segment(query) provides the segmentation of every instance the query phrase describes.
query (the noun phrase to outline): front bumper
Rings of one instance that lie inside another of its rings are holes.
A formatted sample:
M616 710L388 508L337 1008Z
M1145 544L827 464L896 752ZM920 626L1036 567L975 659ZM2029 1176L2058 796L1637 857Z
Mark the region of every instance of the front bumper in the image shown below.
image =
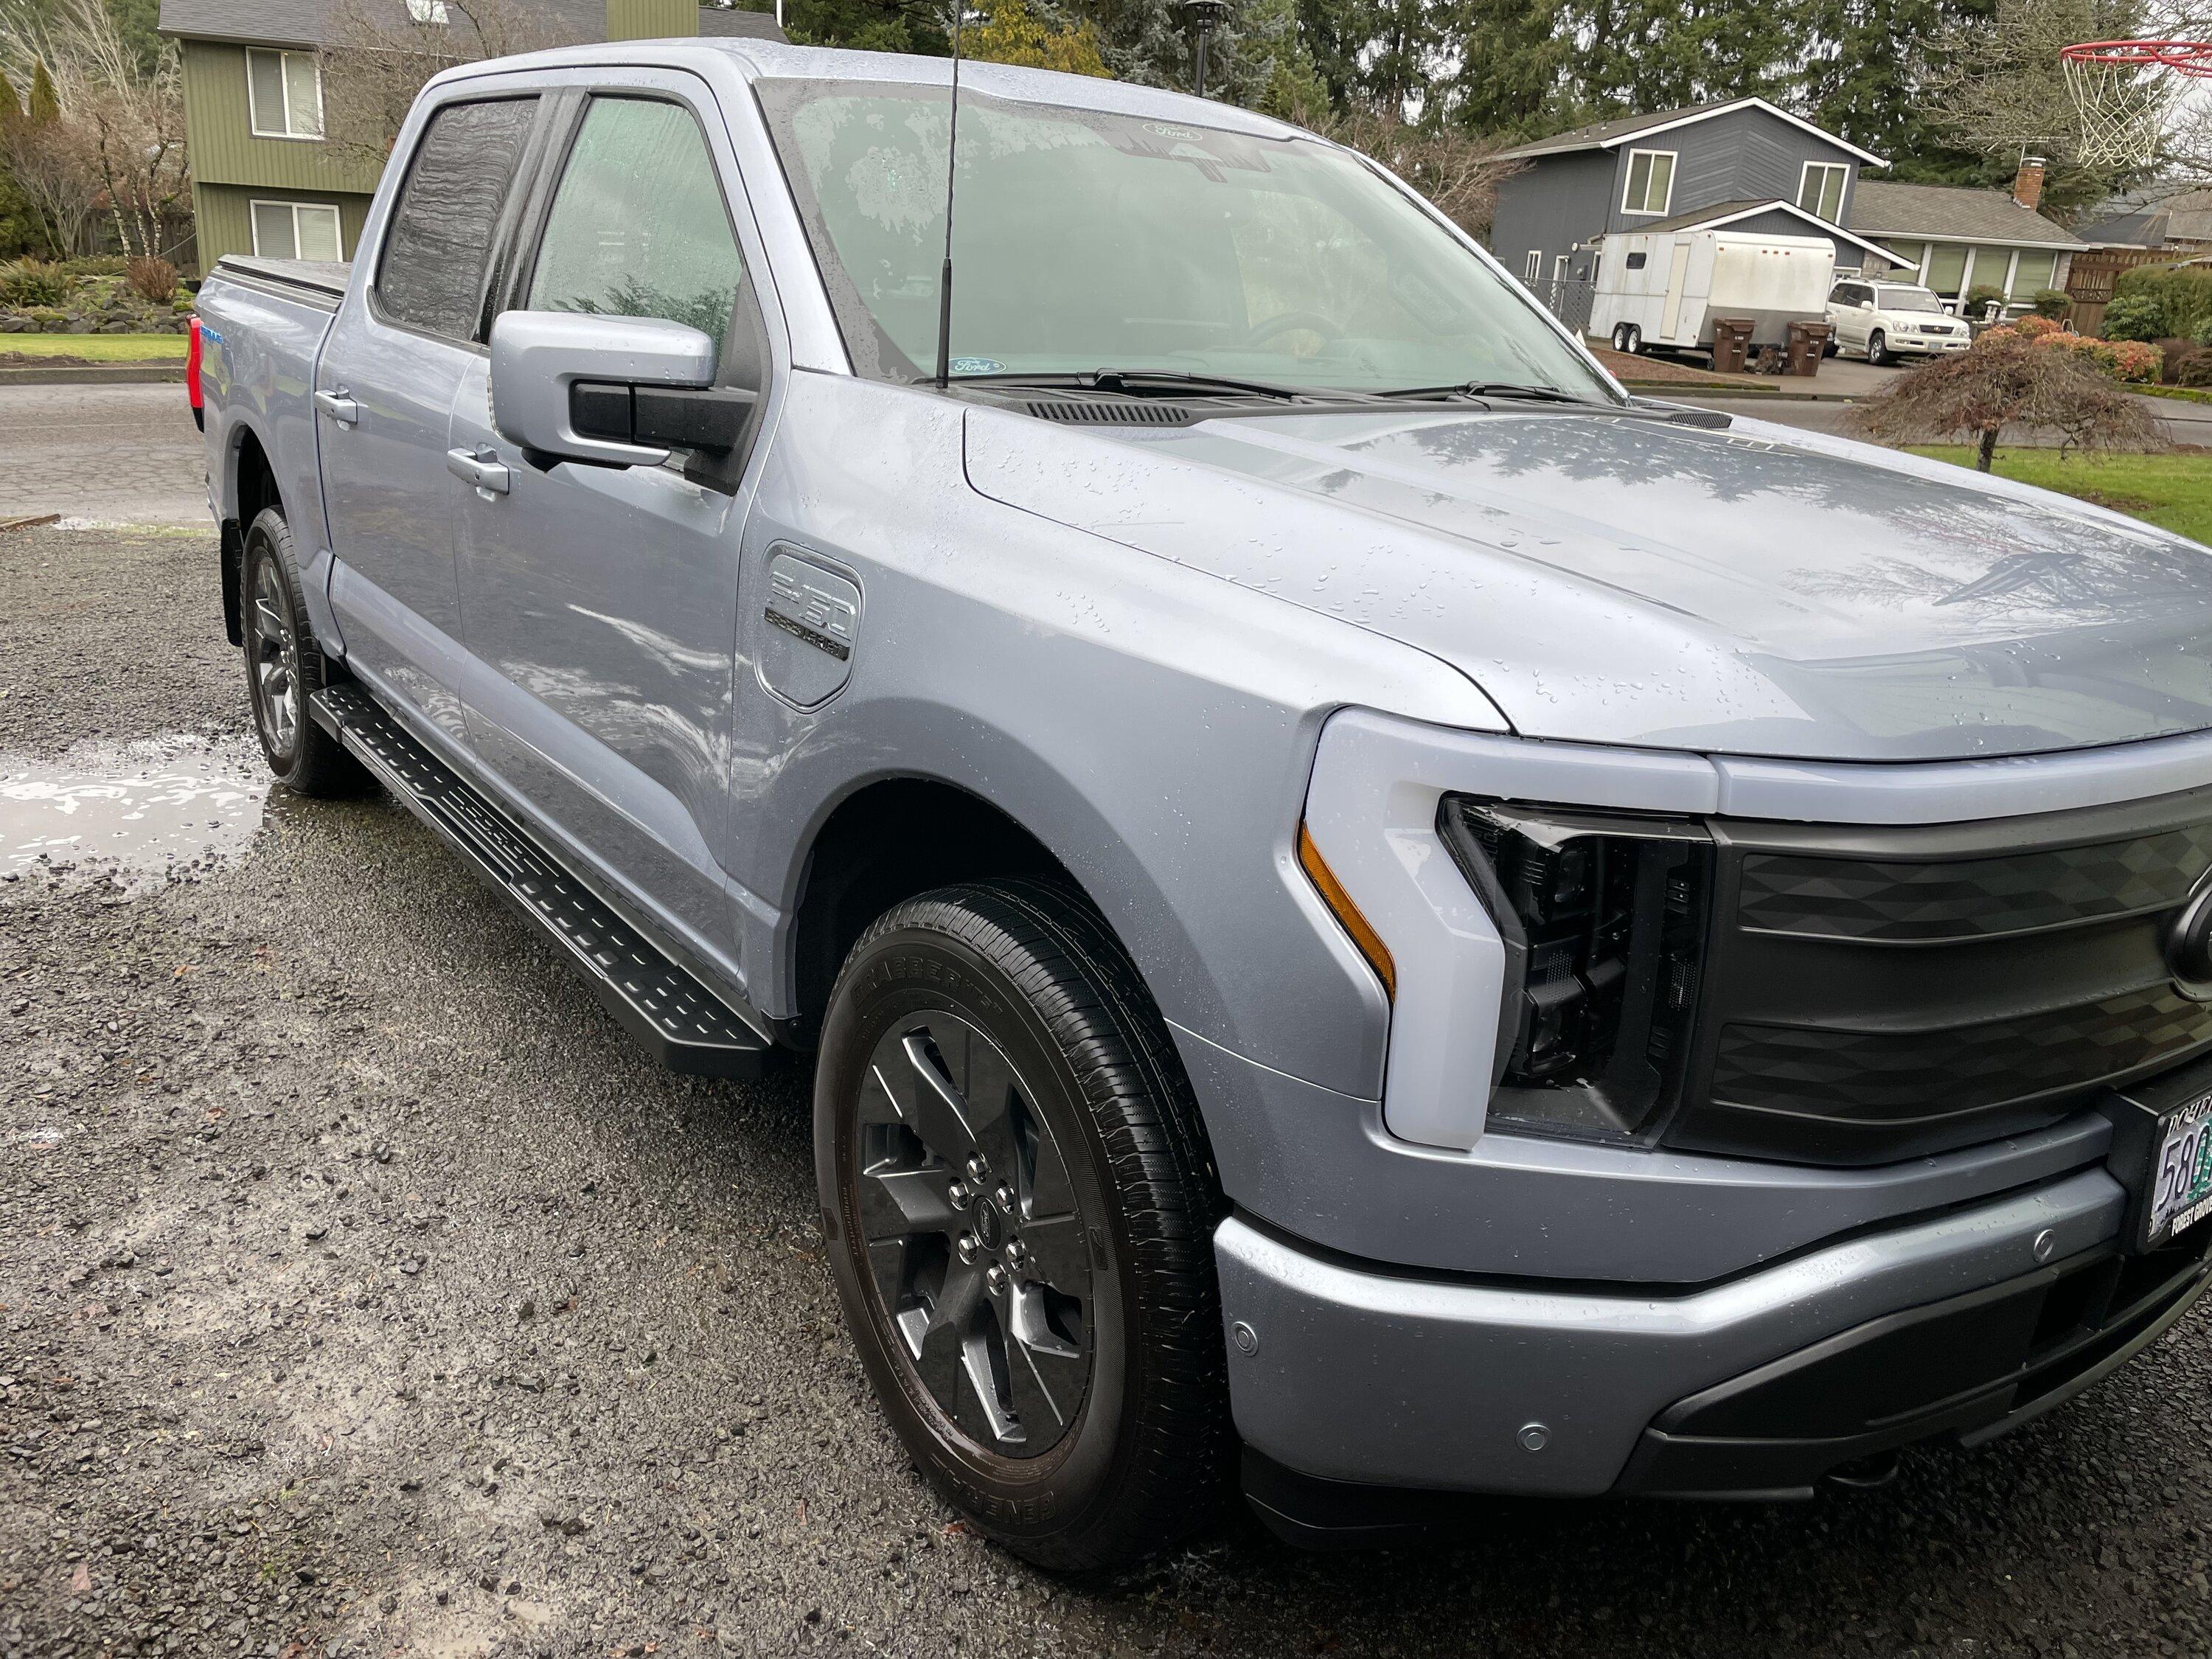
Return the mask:
M1311 1484L1446 1492L1802 1495L1835 1467L1930 1433L1996 1433L2101 1375L2179 1315L2204 1284L2203 1238L2180 1255L2126 1258L2116 1249L2126 1196L2108 1172L2094 1168L1988 1202L1819 1247L1783 1262L1681 1293L1431 1275L1414 1278L1313 1250L1239 1217L1216 1235L1236 1423L1260 1459Z
M1899 355L1941 355L1962 353L1971 346L1971 336L1919 337L1891 336L1887 343L1892 352Z

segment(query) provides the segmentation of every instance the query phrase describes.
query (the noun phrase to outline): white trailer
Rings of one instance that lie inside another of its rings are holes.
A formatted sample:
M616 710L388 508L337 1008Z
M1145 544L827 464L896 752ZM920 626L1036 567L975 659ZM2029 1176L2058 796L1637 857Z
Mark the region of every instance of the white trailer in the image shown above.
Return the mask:
M1628 353L1653 349L1711 349L1715 317L1751 319L1753 345L1784 345L1792 320L1824 321L1834 272L1834 244L1826 238L1690 228L1613 234L1603 236L1589 331Z

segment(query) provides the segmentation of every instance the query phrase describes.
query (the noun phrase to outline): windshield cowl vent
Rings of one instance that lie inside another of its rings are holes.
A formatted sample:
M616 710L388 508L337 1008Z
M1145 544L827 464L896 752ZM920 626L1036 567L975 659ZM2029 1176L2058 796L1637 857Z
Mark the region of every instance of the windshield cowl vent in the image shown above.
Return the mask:
M1187 405L1152 399L1098 401L1063 398L1025 399L1021 405L1024 411L1037 418L1065 423L1121 425L1168 426L1188 424L1199 418L1196 411Z

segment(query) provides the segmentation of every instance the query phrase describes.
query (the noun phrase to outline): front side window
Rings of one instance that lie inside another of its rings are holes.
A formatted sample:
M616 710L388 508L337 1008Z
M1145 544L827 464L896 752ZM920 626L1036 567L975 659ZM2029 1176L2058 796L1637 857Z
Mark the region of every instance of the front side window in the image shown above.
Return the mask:
M1802 171L1797 206L1831 224L1839 222L1848 172L1847 165L1807 162Z
M1676 158L1674 153L1648 150L1631 150L1623 210L1625 213L1663 216L1668 211L1671 199L1672 178Z
M343 258L339 210L332 204L258 200L250 204L252 237L254 254L263 258L335 262Z
M527 308L658 318L685 324L708 334L720 351L744 276L743 262L710 154L696 118L683 106L665 101L610 97L593 100L574 143L544 231L528 292Z
M256 136L301 139L320 139L323 136L323 112L319 67L313 53L250 48L246 52L251 129Z
M535 97L450 104L437 110L426 128L392 212L377 276L376 296L382 313L393 322L457 341L471 342L478 332L494 230L538 110Z
M1204 374L1306 388L1378 391L1485 381L1538 384L1612 402L1618 397L1510 282L1406 194L1348 152L1304 137L1265 137L1188 124L963 94L960 112L953 315L946 356L954 376L1085 373L1104 369ZM761 96L849 350L863 374L903 382L934 376L945 231L948 101L943 88L792 81L762 82Z

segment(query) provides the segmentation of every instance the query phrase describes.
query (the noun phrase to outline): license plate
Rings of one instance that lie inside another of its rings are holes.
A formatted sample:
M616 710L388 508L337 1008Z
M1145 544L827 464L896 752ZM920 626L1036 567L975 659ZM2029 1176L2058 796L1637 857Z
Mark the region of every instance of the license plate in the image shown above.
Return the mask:
M2154 1248L2212 1214L2212 1096L2192 1102L2165 1119L2156 1141L2149 1176L2147 1247Z

